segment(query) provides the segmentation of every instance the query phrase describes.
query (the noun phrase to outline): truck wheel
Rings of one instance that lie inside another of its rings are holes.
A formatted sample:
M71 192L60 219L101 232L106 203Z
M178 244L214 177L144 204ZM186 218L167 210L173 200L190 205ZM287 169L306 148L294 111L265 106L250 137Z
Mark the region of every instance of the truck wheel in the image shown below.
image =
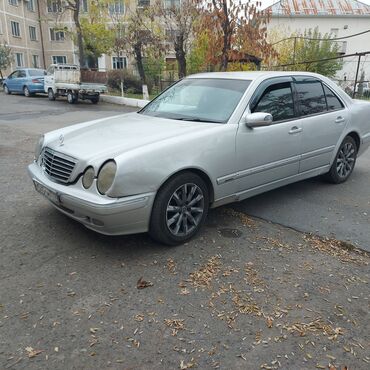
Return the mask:
M48 99L51 101L55 101L56 98L54 93L51 87L50 89L49 87L48 92Z
M70 91L70 92L67 93L67 100L69 104L75 104L77 101L76 94L74 94L74 93Z
M93 104L97 104L99 102L100 98L99 94L98 96L97 96L93 98L91 98L92 105Z

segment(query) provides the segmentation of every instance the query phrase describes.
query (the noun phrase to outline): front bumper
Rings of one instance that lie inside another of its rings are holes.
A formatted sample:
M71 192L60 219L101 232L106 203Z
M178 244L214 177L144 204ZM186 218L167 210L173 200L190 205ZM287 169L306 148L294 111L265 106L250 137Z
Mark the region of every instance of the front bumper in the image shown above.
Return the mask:
M110 198L84 190L80 179L76 184L67 186L51 181L37 164L34 163L28 166L28 172L32 180L37 182L49 190L57 195L58 201L53 201L48 199L58 210L75 220L83 224L90 229L106 235L124 235L144 232L148 231L151 212L155 196L154 192L119 198Z

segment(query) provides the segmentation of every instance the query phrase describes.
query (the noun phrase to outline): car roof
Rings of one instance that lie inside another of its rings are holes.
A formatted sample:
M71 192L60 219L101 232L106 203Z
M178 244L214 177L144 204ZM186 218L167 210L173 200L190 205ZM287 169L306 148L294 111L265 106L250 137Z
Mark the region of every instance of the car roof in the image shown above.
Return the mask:
M277 77L292 76L301 76L303 75L313 77L322 77L321 75L309 72L279 71L248 71L246 72L213 72L201 73L188 76L187 78L201 78L232 79L251 80L255 80L261 78Z

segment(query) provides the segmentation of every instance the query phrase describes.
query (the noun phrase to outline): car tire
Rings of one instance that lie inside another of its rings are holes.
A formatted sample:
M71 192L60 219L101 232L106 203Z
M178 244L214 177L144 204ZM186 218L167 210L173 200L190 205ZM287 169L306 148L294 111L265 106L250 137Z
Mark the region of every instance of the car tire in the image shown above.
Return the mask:
M326 180L332 183L337 184L345 182L350 176L353 171L356 162L358 149L355 140L351 136L347 136L343 141L340 146L329 172L325 176Z
M32 95L27 86L24 86L23 91L25 97L31 97L31 95Z
M5 94L10 95L11 93L11 92L8 87L7 85L3 85L4 90Z
M196 174L191 172L184 172L170 179L162 186L158 192L153 205L149 230L149 235L155 240L161 243L171 246L181 244L191 239L201 228L206 218L209 207L209 191L203 179Z
M69 104L75 104L76 102L76 95L72 92L71 91L67 93L67 100Z
M51 87L50 89L49 87L48 92L48 97L49 101L55 101L56 98L54 93Z

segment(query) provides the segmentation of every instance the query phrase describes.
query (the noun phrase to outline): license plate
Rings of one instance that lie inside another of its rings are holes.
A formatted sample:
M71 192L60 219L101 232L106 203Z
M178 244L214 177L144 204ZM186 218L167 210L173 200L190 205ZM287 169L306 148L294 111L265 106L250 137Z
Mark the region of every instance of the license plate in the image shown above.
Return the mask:
M36 191L43 195L44 196L49 200L54 203L58 204L61 202L57 193L47 188L38 182L34 180L34 184Z

